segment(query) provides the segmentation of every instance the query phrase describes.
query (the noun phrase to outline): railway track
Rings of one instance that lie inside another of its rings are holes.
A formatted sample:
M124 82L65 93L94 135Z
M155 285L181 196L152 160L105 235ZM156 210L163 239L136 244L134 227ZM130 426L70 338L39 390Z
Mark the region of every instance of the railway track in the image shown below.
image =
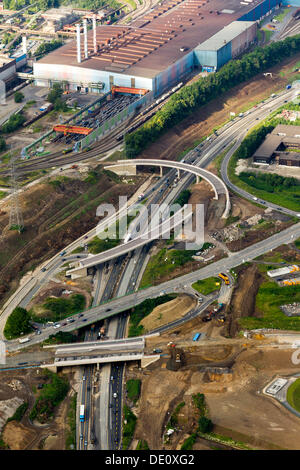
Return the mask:
M130 129L134 128L134 130L138 128L153 116L165 103L169 97L162 101L160 101L157 105L152 107L149 111L144 111L142 115L139 114L132 117L128 120L120 125L109 134L103 137L99 143L93 145L90 150L85 150L81 152L74 152L70 153L66 156L62 156L62 152L60 151L47 155L42 156L30 161L17 163L16 167L18 175L21 176L33 171L43 169L48 169L54 166L62 166L68 164L73 164L90 159L91 158L104 156L106 152L110 151L118 145L128 131ZM7 176L11 173L8 169L0 172L0 175Z

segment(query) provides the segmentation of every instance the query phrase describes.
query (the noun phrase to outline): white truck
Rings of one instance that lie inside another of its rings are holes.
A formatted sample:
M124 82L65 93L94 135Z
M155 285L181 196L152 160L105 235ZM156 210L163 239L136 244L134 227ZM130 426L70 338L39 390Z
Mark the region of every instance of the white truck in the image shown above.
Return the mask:
M19 339L19 343L22 343L20 344L28 342L31 340L27 337L25 338L21 338Z

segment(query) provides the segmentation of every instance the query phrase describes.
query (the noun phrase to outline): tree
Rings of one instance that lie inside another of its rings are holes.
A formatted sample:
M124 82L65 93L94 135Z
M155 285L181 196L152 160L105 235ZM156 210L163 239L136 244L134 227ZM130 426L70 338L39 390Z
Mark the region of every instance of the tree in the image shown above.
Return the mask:
M24 94L21 92L17 91L16 93L15 91L14 98L15 102L18 103L22 102L24 98Z
M0 138L0 152L4 152L2 151L6 150L7 146L5 141L3 137L1 135Z
M203 433L207 433L211 431L213 427L213 425L212 421L204 416L201 416L198 421L198 427L199 431Z
M30 316L26 309L20 307L16 307L8 318L4 330L4 334L7 339L11 339L20 336L21 334L25 334L31 331L30 320Z

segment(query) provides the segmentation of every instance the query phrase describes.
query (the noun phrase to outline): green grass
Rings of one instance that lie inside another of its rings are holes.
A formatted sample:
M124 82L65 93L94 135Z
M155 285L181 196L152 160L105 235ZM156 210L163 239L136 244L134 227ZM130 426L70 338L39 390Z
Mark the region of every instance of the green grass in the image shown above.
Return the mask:
M66 449L69 450L76 450L76 410L77 398L77 394L75 394L70 400L69 410L68 412L67 421L69 428L67 432L66 443Z
M128 337L132 337L142 335L144 332L144 327L139 324L143 318L150 314L156 306L160 305L169 301L173 300L176 296L175 294L171 295L164 295L160 297L153 299L147 299L140 304L136 306L131 310Z
M124 421L126 420L127 422L123 424L123 437L122 441L123 445L123 449L128 449L129 446L132 440L135 429L137 418L127 405L124 405L123 411L124 417Z
M300 412L300 378L297 379L297 380L290 385L287 391L287 400L290 405L297 411Z
M221 281L219 278L215 277L209 277L209 278L195 282L192 286L193 288L204 295L207 295L214 291L219 290L221 286ZM216 285L217 282L220 285Z
M36 420L42 424L48 423L53 416L56 408L63 399L64 399L68 392L69 388L69 384L66 377L60 377L56 374L47 369L43 369L43 374L49 379L49 383L45 384L40 393L37 399L29 416L31 421Z
M276 15L273 19L275 19L280 22L282 22L285 17L289 12L290 10L289 8L285 8L280 14Z
M73 294L66 298L55 298L49 297L42 305L42 313L40 313L40 309L35 310L33 307L30 312L32 320L37 321L41 321L41 319L44 321L59 321L73 314L81 311L85 308L86 304L85 296L81 294ZM39 312L36 314L35 312Z
M157 254L152 257L148 263L141 282L141 287L152 285L154 281L159 279L167 274L171 273L173 271L178 267L183 265L188 262L193 261L192 257L198 250L178 250L174 249L168 250L166 248L162 248Z
M138 399L140 395L141 384L141 380L137 379L131 379L127 381L126 386L127 394L128 398L134 402L135 403Z
M300 331L300 317L288 317L279 309L280 305L295 302L300 302L300 287L299 285L279 287L275 282L265 281L260 286L256 298L256 308L261 312L262 317L258 318L254 317L244 317L239 319L239 323L241 327L246 329L269 328Z
M176 407L174 411L170 417L170 419L167 425L167 429L170 429L176 427L178 424L178 415L182 407L183 408L185 406L185 402L180 402Z

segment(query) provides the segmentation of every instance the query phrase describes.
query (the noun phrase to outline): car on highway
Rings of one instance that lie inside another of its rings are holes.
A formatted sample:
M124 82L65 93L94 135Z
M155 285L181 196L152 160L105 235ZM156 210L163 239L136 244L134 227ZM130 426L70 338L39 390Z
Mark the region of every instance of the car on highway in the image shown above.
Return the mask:
M86 376L84 374L82 377L83 382L84 381L86 380Z
M59 324L56 324L52 327L56 329L61 327L61 324L57 323Z
M46 270L46 268L44 267L40 270L43 272L47 271Z
M64 322L63 324L62 322L62 326L66 326L67 324L67 322Z
M299 217L300 219L300 214L298 212L297 217Z
M113 393L113 398L117 398L117 393Z
M83 439L83 435L81 433L80 437L80 441L84 440Z
M81 320L83 321L81 322L86 322L88 320L85 318Z
M104 311L107 312L111 311L111 308L108 308Z
M78 318L82 318L80 317L84 316L84 314L80 314L79 313Z
M85 440L84 443L85 446L89 445L88 444L87 440Z

